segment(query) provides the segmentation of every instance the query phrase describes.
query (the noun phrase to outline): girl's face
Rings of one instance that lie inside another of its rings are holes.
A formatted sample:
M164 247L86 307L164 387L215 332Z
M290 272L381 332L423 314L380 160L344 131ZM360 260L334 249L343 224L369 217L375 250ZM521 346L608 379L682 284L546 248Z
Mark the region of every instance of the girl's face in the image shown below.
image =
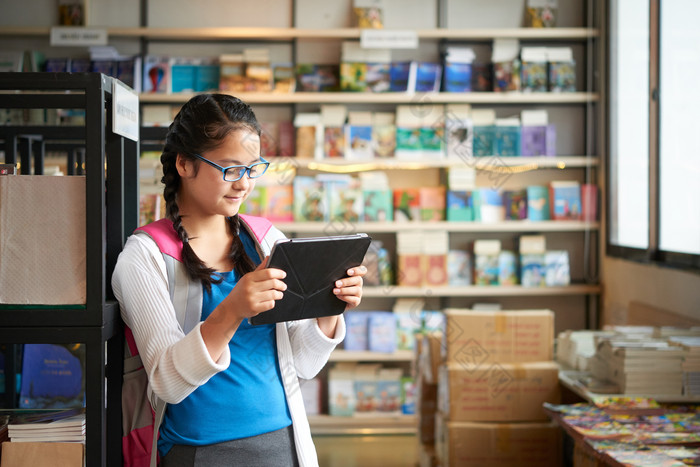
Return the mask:
M250 179L247 172L240 180L233 182L223 180L223 171L202 161L197 161L198 167L196 171L194 162L178 156L177 166L181 179L181 188L178 199L180 214L192 216L203 216L220 215L229 217L237 214L242 203L249 195L255 186L255 179ZM234 165L243 165L247 166L260 161L260 137L255 133L246 129L241 129L230 133L217 148L199 155L222 167L228 167Z

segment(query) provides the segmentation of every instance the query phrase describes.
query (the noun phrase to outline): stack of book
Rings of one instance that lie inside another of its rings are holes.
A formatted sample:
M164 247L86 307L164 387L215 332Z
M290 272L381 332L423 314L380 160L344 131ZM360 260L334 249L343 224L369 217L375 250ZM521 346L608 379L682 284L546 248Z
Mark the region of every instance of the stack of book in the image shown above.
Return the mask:
M11 442L72 442L85 443L85 412L84 408L47 413L35 413L13 416L8 425L8 434Z
M700 395L700 336L675 336L668 339L671 343L684 349L686 354L681 366L683 374L683 391L685 395Z
M596 359L598 363L604 362L607 366L607 379L617 384L622 394L644 394L681 395L683 391L683 381L682 364L687 351L681 347L673 345L664 339L645 338L637 339L618 337L607 339L602 339L597 346Z

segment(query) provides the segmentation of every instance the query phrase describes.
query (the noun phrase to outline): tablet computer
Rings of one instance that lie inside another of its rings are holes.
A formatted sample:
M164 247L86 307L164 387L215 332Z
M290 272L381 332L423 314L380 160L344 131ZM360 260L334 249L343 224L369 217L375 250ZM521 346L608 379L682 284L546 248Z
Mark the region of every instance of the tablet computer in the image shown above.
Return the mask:
M282 299L276 300L273 308L248 319L250 324L257 325L336 315L343 313L347 304L332 293L336 281L347 276L347 270L361 265L372 239L365 233L348 235L320 237L281 239L274 244L268 259L267 267L283 269L287 274L284 280L287 286Z

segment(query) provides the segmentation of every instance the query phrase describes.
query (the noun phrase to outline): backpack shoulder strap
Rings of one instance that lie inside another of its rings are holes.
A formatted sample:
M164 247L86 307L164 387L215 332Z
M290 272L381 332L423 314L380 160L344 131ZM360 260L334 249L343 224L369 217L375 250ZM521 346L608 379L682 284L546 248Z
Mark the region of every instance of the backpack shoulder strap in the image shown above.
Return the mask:
M259 244L262 243L264 238L272 227L272 223L268 219L261 217L242 214L239 214L240 219L246 224L255 237L255 238Z

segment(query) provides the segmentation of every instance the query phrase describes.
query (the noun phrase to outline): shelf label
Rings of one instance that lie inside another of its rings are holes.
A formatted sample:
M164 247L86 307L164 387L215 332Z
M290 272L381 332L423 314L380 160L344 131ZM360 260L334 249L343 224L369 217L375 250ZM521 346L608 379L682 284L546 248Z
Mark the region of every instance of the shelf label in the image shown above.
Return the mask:
M122 83L117 80L113 80L113 103L112 110L113 132L137 142L139 138L139 104L138 95L132 90Z
M360 44L362 48L379 48L402 49L414 49L418 48L418 36L417 31L405 30L362 29L360 39Z
M52 27L50 31L50 46L92 46L107 45L108 41L108 34L106 29L78 27Z

